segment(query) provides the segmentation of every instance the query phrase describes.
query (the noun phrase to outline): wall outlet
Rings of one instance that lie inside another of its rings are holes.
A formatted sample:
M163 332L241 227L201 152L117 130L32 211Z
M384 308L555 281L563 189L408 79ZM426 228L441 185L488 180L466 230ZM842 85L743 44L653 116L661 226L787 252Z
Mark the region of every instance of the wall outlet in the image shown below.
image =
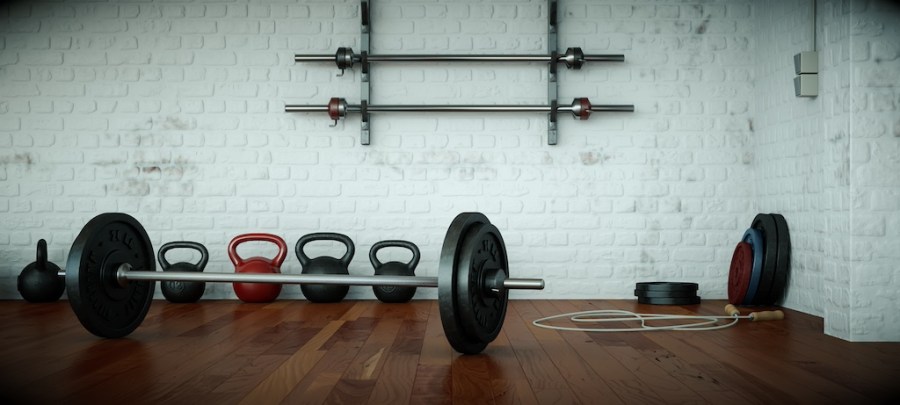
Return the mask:
M816 97L818 94L818 74L801 74L794 78L795 95L798 97Z
M818 56L816 51L806 51L794 55L794 59L795 73L799 75L802 74L814 74L818 73Z

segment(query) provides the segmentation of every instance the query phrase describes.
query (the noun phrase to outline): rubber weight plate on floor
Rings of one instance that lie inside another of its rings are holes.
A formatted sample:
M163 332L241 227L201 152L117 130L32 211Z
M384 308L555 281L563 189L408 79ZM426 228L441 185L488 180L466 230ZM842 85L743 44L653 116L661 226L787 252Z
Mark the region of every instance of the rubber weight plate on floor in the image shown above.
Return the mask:
M634 292L639 304L664 305L691 305L700 303L700 298L696 294L699 286L695 283L675 282L641 282L636 284Z
M774 304L775 298L775 278L777 271L777 257L778 237L776 224L772 215L760 213L753 220L751 227L760 231L762 235L763 243L763 262L761 276L757 292L754 297L752 304L757 305L770 305Z
M753 258L753 252L750 244L742 241L737 244L734 250L729 270L728 297L728 303L735 305L741 305L748 291L751 278L752 278Z
M696 294L699 287L697 283L679 282L641 282L636 283L635 290L638 291L676 293L691 293Z
M742 303L744 305L752 305L752 302L757 293L760 279L762 274L764 242L763 241L762 233L757 230L752 228L748 228L743 236L742 240L750 245L753 252L752 264L752 273L748 289Z
M638 297L651 298L676 298L695 297L697 292L695 291L683 290L685 291L652 291L634 289L634 296Z
M784 217L780 214L771 214L775 221L778 237L778 241L776 265L775 285L773 293L773 304L782 301L790 272L791 256L791 242L788 225Z
M97 336L115 338L126 336L139 326L147 314L154 294L155 281L130 281L122 285L117 281L117 272L120 265L127 263L135 270L156 271L155 255L150 239L141 224L130 215L118 213L106 213L97 216L89 221L76 238L70 250L66 266L66 284L69 302L78 319L86 329Z
M697 296L692 297L672 298L656 298L638 297L638 304L661 305L693 305L700 304L701 298Z

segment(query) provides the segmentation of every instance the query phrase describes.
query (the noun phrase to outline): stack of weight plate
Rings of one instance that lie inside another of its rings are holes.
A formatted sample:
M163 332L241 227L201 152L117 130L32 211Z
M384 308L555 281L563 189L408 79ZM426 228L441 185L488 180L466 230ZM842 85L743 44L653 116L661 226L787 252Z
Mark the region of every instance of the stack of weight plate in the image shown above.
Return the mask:
M634 293L638 298L638 304L665 305L692 305L699 304L701 299L697 294L698 288L698 284L694 283L676 282L640 282L636 284Z
M735 248L729 271L728 302L735 305L773 305L782 299L790 268L791 242L787 222L781 214L761 214L757 215Z

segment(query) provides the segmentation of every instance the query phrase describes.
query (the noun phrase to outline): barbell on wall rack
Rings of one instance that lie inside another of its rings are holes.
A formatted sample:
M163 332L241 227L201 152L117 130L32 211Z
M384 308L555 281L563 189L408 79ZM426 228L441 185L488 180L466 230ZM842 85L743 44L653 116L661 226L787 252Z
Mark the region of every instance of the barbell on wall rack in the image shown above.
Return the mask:
M497 337L502 326L508 302L508 291L515 289L544 289L543 279L518 279L509 277L509 266L505 245L499 231L482 213L464 213L457 215L447 230L441 252L437 277L401 276L372 276L230 273L204 273L175 271L157 272L152 244L142 225L130 215L119 213L105 213L97 216L88 222L74 241L68 257L65 272L58 273L65 278L70 305L84 327L97 336L115 338L126 336L140 325L148 312L154 295L155 281L177 281L300 284L359 285L372 286L381 285L438 288L438 305L446 337L456 351L468 354L479 353Z
M364 102L357 105L348 104L344 98L331 98L327 105L301 105L289 104L285 105L285 112L327 112L330 118L336 122L344 117L349 113L357 113L366 114L376 112L540 112L549 113L570 112L574 118L581 120L588 120L592 112L634 112L634 105L594 105L586 98L575 98L571 105L369 105Z
M558 53L539 55L507 55L503 54L491 55L473 55L451 54L444 55L434 54L415 54L399 55L395 54L371 55L366 52L354 53L350 47L340 47L334 55L323 54L309 55L295 54L294 58L295 62L334 62L341 71L351 68L357 63L361 63L365 68L369 62L547 62L564 63L567 68L579 70L585 62L624 62L624 55L618 54L585 55L580 47L569 47L565 53Z

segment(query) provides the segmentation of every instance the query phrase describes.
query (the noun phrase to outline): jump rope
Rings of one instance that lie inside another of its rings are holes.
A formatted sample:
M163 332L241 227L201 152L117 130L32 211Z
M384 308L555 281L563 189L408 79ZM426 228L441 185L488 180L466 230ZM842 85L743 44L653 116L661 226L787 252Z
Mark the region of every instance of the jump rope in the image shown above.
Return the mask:
M648 314L637 313L623 310L594 310L568 313L541 318L533 321L533 325L541 328L564 331L603 332L678 331L708 331L724 329L734 326L740 319L747 319L755 322L760 321L780 320L784 319L784 314L781 310L753 312L748 315L741 315L739 310L733 304L725 305L725 316ZM612 322L640 322L640 327L609 328L597 327L573 327L547 324L547 322L565 318L576 324L594 324ZM695 322L673 325L653 326L647 322L660 321L680 321L682 320ZM715 325L726 320L731 322L719 325Z

